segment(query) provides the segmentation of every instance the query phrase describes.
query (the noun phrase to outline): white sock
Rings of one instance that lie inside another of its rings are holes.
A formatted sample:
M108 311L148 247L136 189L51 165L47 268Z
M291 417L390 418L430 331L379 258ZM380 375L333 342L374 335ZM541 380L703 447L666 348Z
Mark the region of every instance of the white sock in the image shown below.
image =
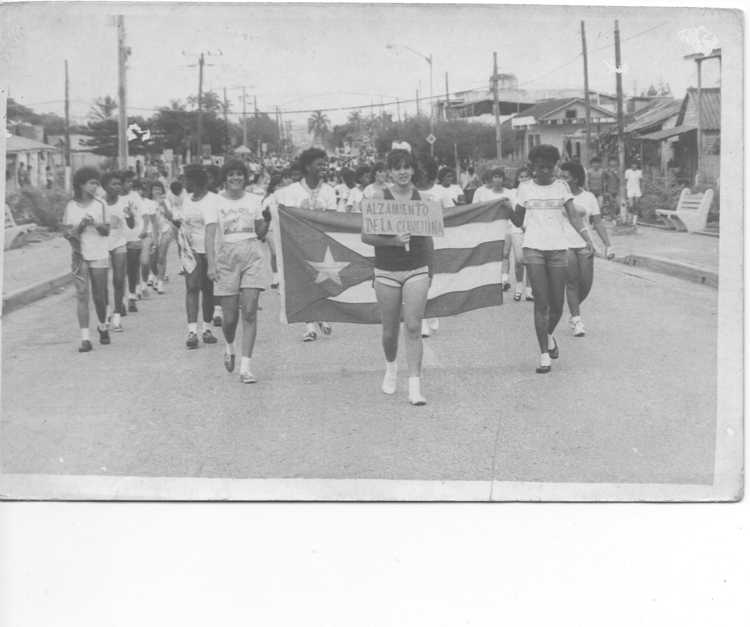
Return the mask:
M306 323L306 331L312 331L317 333L316 324L314 323Z
M130 294L129 292L129 299L131 300L135 300L136 298L136 294L131 292Z
M421 392L420 377L409 377L408 381L408 385L409 393L408 392L409 401L413 404L425 404L426 402L425 398L422 396Z
M221 306L215 306L213 315L214 317L218 316L222 316L222 310Z
M540 357L540 366L551 366L551 359L548 353L542 353Z
M274 272L273 275L273 283L275 284L279 283L279 276L278 272Z
M397 361L395 360L391 362L390 362L386 360L385 363L386 373L395 376L397 373L398 366L397 365Z
M571 322L574 324L575 324L581 321L581 319L580 315L576 316L572 316L571 318Z
M502 275L502 279L501 279L503 283L507 283L509 278L508 274L504 273Z
M247 373L251 372L250 371L250 364L251 358L249 357L242 356L240 362L240 372Z
M108 330L108 326L106 322L104 323L98 323L97 327L99 331L104 331Z
M197 333L197 323L188 323L188 332L191 333Z
M553 335L548 335L548 350L552 350L556 347L556 343L553 337Z
M121 324L121 320L120 315L119 313L114 313L112 317L112 323L114 326L118 326Z
M235 349L234 342L229 343L228 341L225 348L228 355L234 355L235 353Z
M82 328L80 329L82 341L86 341L90 340L90 333L89 328Z

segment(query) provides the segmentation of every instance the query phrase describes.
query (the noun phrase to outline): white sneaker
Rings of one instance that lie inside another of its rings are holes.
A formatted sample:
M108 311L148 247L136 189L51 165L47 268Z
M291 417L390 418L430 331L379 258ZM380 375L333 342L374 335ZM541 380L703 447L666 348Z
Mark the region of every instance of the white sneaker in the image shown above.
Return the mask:
M424 338L430 337L431 334L429 322L423 318L421 328L421 336Z
M581 337L585 336L585 329L583 324L581 320L579 318L579 320L575 322L573 335L576 337Z
M576 322L572 316L570 319L569 317L569 323L568 323L570 328L573 329L576 327Z
M439 318L435 318L430 320L430 327L431 331L437 331L439 328Z
M160 278L156 283L156 288L157 293L162 294L164 294L164 287L163 282Z

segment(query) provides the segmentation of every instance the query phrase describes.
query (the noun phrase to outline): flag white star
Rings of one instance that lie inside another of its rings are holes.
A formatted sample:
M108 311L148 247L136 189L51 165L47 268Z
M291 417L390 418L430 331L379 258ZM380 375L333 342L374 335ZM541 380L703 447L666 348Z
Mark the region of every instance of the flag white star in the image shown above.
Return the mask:
M330 247L326 247L324 258L322 262L317 262L306 260L306 262L316 270L318 274L315 279L315 283L321 283L329 279L342 287L340 272L351 263L347 262L336 262L331 252Z

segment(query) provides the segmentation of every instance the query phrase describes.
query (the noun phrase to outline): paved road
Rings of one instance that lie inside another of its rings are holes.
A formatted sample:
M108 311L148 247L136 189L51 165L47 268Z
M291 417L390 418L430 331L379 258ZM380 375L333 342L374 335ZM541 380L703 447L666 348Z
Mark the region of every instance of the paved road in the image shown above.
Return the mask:
M261 381L245 386L222 368L222 343L188 352L184 346L183 284L173 279L166 294L143 302L140 313L124 318L125 332L87 355L78 354L73 292L69 289L8 315L2 321L2 415L0 452L3 472L227 478L345 478L599 482L711 483L714 459L717 290L598 260L593 294L583 307L588 336L574 339L565 325L558 332L561 356L547 377L534 374L537 360L530 303L513 303L442 320L440 332L428 340L423 388L430 404L416 409L407 404L404 378L395 398L379 393L382 363L378 327L337 324L331 337L308 345L300 341L302 325L284 326L278 322L278 293L265 293L253 369Z

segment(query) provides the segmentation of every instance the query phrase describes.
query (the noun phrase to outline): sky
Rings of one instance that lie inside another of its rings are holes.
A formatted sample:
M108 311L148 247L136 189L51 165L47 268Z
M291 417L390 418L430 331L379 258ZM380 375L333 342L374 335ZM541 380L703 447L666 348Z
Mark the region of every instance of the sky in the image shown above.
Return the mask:
M621 34L624 90L627 96L663 81L669 83L676 98L683 97L686 88L697 84L695 63L682 58L694 50L683 34L703 26L724 48L724 61L733 46L742 63L741 24L736 14L715 9L482 5L309 4L303 5L146 4L34 4L0 5L0 86L7 86L12 98L40 112L64 113L64 59L69 61L72 118L82 120L97 97L117 94L117 35L112 14L124 13L127 43L132 49L127 72L129 114L150 115L155 108L198 92L198 70L194 65L201 50L207 52L204 87L220 93L225 86L234 113L241 112L241 85L264 112L279 106L287 119L303 124L309 114L293 111L366 105L413 100L419 86L424 97L430 95L430 67L423 56L433 56L433 94L444 94L447 71L450 91L487 87L492 69L492 52L498 52L500 71L515 74L522 89L583 88L580 22L585 22L589 55L590 88L614 94L614 20L618 19ZM718 85L718 62L704 62L704 86ZM332 123L342 123L349 111L327 111ZM415 112L414 102L401 104L401 112ZM395 105L385 108L396 115Z

